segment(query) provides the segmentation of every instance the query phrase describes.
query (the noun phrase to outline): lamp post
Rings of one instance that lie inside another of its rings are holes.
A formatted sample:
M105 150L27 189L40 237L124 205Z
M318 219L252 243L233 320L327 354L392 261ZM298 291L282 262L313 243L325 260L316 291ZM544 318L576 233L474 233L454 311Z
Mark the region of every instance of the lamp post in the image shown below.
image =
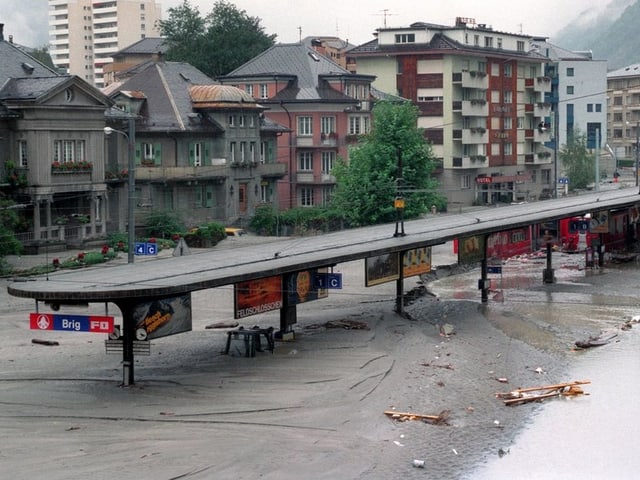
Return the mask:
M128 118L128 133L106 126L104 130L105 135L109 135L113 133L117 133L127 138L128 144L128 232L128 264L134 263L135 235L135 205L134 201L135 191L135 169L134 160L135 138L135 118Z

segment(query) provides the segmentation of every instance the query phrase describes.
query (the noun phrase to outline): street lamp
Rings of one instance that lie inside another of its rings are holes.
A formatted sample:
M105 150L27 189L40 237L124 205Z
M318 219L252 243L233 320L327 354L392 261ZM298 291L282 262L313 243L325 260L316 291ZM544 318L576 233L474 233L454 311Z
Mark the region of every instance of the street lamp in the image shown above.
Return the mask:
M135 235L135 205L134 201L135 191L135 169L134 160L135 138L135 118L129 118L128 123L128 133L109 127L104 127L104 132L107 136L113 133L117 133L127 138L128 144L128 231L128 264L134 263Z

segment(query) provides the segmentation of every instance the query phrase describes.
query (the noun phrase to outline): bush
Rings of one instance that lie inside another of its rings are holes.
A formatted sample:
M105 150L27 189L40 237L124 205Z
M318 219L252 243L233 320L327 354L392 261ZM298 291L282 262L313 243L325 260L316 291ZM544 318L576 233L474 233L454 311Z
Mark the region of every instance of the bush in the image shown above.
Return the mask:
M186 227L176 213L169 211L152 211L145 219L146 228L145 231L147 236L159 238L171 238L175 233L185 231Z
M191 229L184 236L185 241L189 247L198 248L207 248L215 246L220 241L226 237L225 231L223 225L215 222L205 224Z

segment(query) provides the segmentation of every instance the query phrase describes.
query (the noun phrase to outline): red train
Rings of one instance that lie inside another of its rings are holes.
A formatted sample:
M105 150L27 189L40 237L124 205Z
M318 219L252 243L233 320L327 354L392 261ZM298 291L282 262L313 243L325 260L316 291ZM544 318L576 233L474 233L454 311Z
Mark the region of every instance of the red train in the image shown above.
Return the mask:
M587 247L593 247L599 243L603 245L606 251L618 251L627 250L639 239L638 230L639 211L636 207L606 212L598 212L594 217L590 215L569 217L559 221L558 242L562 250L568 252L580 252L585 251Z

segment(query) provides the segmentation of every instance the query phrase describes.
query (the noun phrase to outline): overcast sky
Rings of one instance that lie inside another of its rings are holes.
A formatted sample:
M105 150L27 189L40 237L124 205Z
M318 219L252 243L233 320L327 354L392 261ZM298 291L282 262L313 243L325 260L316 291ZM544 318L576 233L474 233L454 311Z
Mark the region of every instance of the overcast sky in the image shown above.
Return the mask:
M278 42L296 42L302 36L335 35L357 45L371 40L373 31L384 26L385 19L388 27L405 26L417 21L453 25L457 16L475 18L476 22L491 25L495 30L551 37L581 13L602 11L609 2L600 0L538 0L531 2L508 0L450 0L444 1L426 0L322 0L315 2L300 0L229 0L249 15L259 17L267 33L276 34ZM5 24L5 38L12 34L14 42L31 47L40 47L48 43L47 0L0 0L0 22ZM203 16L211 12L215 0L190 0L191 5L196 6ZM166 14L167 9L181 4L183 0L158 0Z

